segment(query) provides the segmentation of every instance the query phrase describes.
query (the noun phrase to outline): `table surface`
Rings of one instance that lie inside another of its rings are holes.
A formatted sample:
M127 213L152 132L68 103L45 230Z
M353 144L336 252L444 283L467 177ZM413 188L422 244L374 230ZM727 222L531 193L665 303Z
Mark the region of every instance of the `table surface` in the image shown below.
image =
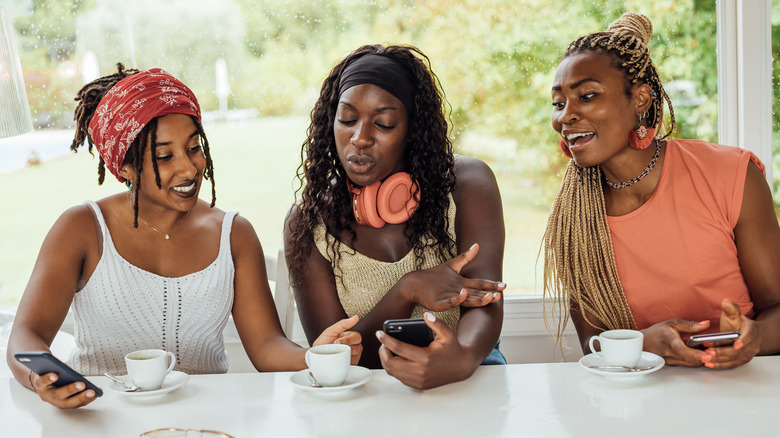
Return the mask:
M137 437L144 431L167 427L219 430L237 438L261 436L311 437L480 437L658 437L662 436L737 437L780 436L777 418L780 413L780 356L757 358L738 369L721 371L666 366L633 382L617 382L588 372L577 363L531 364L481 367L468 380L425 391L410 389L381 370L372 371L372 378L365 385L339 394L318 394L298 388L289 380L293 373L264 373L191 376L189 382L160 400L140 402L110 391L87 407L63 411L40 401L36 395L9 378L0 378L0 437ZM93 376L93 382L106 389L108 379Z

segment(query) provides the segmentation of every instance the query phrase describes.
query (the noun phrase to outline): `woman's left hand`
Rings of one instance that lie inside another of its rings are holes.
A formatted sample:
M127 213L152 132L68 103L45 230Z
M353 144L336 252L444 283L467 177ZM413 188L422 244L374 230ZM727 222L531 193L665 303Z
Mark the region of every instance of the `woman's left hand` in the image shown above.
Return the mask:
M712 356L712 361L704 363L707 368L723 369L734 368L749 362L760 350L760 338L759 325L754 321L744 316L741 312L738 305L725 298L722 303L722 312L720 320L720 328L721 332L730 331L737 331L741 333L740 337L731 346L707 348L706 352Z
M361 333L354 331L349 331L359 320L359 316L355 315L350 318L340 320L324 330L311 346L334 343L349 345L351 348L351 364L357 366L363 350Z
M420 347L402 342L381 331L376 332L381 345L378 352L382 364L387 373L396 378L406 385L418 389L427 389L466 379L475 371L467 366L469 362L465 356L469 353L458 341L456 332L431 313L425 313L424 317L425 323L435 332L435 340L427 347Z

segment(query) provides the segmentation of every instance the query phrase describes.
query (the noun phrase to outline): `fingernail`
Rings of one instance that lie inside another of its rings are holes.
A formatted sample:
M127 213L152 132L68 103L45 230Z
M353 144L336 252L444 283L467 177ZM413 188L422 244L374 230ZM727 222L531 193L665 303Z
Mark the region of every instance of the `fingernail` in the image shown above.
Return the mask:
M716 351L712 349L709 349L705 350L705 353L713 357L717 356L716 355Z
M493 295L494 298L500 298L500 293L494 292Z
M86 397L90 398L94 397L94 392L91 390L90 390L85 393Z
M710 368L714 368L715 366L715 364L711 362L708 362L704 364L704 366Z
M426 312L424 315L427 320L431 322L435 322L436 320L436 318L432 313Z
M375 334L377 338L377 339L381 340L382 332L378 330L378 332L377 330Z
M469 251L473 249L477 246L477 243L474 243L469 249Z
M467 294L467 292L465 288L463 288L462 290L461 288L460 294Z
M712 361L712 356L705 354L700 357L701 362L707 363Z
M700 326L705 326L709 324L709 321L707 320L703 320L705 321L701 321L696 324Z
M49 378L49 380L53 382L57 380L57 377L54 375L50 375Z
M724 298L722 302L724 303L728 303L732 302L727 298Z
M500 288L502 288L506 287L506 284L503 282L499 282L497 286Z
M339 344L343 343L341 341L337 339L337 340L334 341L334 344Z
M734 343L734 349L737 350L741 349L744 345L745 344L741 341L738 341Z
M76 385L76 389L81 390L83 390L85 387L83 383L79 382Z

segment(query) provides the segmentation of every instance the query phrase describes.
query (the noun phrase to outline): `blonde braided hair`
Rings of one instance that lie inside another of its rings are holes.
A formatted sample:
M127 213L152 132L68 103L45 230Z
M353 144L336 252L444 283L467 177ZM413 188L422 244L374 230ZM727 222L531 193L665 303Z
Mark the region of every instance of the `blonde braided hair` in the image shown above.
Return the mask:
M549 330L547 306L552 301L552 317L557 320L557 341L561 341L563 331L568 321L570 306L576 305L589 325L600 330L624 328L636 328L636 323L627 302L617 270L609 227L607 222L603 188L603 176L599 166L581 168L572 160L568 165L561 186L552 206L542 244L544 256L544 284L545 322ZM563 58L578 52L592 51L609 55L614 61L613 65L625 74L626 80L625 92L628 97L637 83L650 85L655 98L648 113L650 127L663 126L663 103L667 102L671 119L670 128L661 138L667 137L675 127L674 115L670 99L663 88L647 47L653 28L649 19L645 15L627 13L611 24L606 32L597 32L580 37L568 46ZM595 317L598 321L591 321L587 315Z

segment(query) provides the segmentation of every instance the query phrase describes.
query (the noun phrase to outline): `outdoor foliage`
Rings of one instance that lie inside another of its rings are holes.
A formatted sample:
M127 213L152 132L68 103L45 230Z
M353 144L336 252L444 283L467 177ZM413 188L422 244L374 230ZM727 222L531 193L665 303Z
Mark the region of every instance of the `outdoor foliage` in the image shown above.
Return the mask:
M550 84L558 61L567 44L582 33L603 29L624 11L644 12L654 21L655 29L651 45L655 60L666 83L685 79L695 85L694 106L685 106L686 98L678 99L676 114L681 127L675 136L717 140L716 26L713 1L705 0L672 1L608 0L573 2L566 0L443 0L432 2L405 0L332 0L133 0L33 0L31 12L17 19L31 104L40 125L65 126L71 122L73 92L81 85L83 61L90 51L98 57L101 75L110 72L117 61L139 68L162 67L181 77L197 93L205 110L216 110L214 66L219 57L227 61L232 94L229 101L231 108L256 108L263 115L305 115L310 111L324 76L341 57L361 44L396 43L418 45L429 57L451 103L452 134L462 153L478 155L492 163L506 163L529 178L529 184L543 189L530 201L541 207L548 205L565 161L555 153L556 138L549 125Z

